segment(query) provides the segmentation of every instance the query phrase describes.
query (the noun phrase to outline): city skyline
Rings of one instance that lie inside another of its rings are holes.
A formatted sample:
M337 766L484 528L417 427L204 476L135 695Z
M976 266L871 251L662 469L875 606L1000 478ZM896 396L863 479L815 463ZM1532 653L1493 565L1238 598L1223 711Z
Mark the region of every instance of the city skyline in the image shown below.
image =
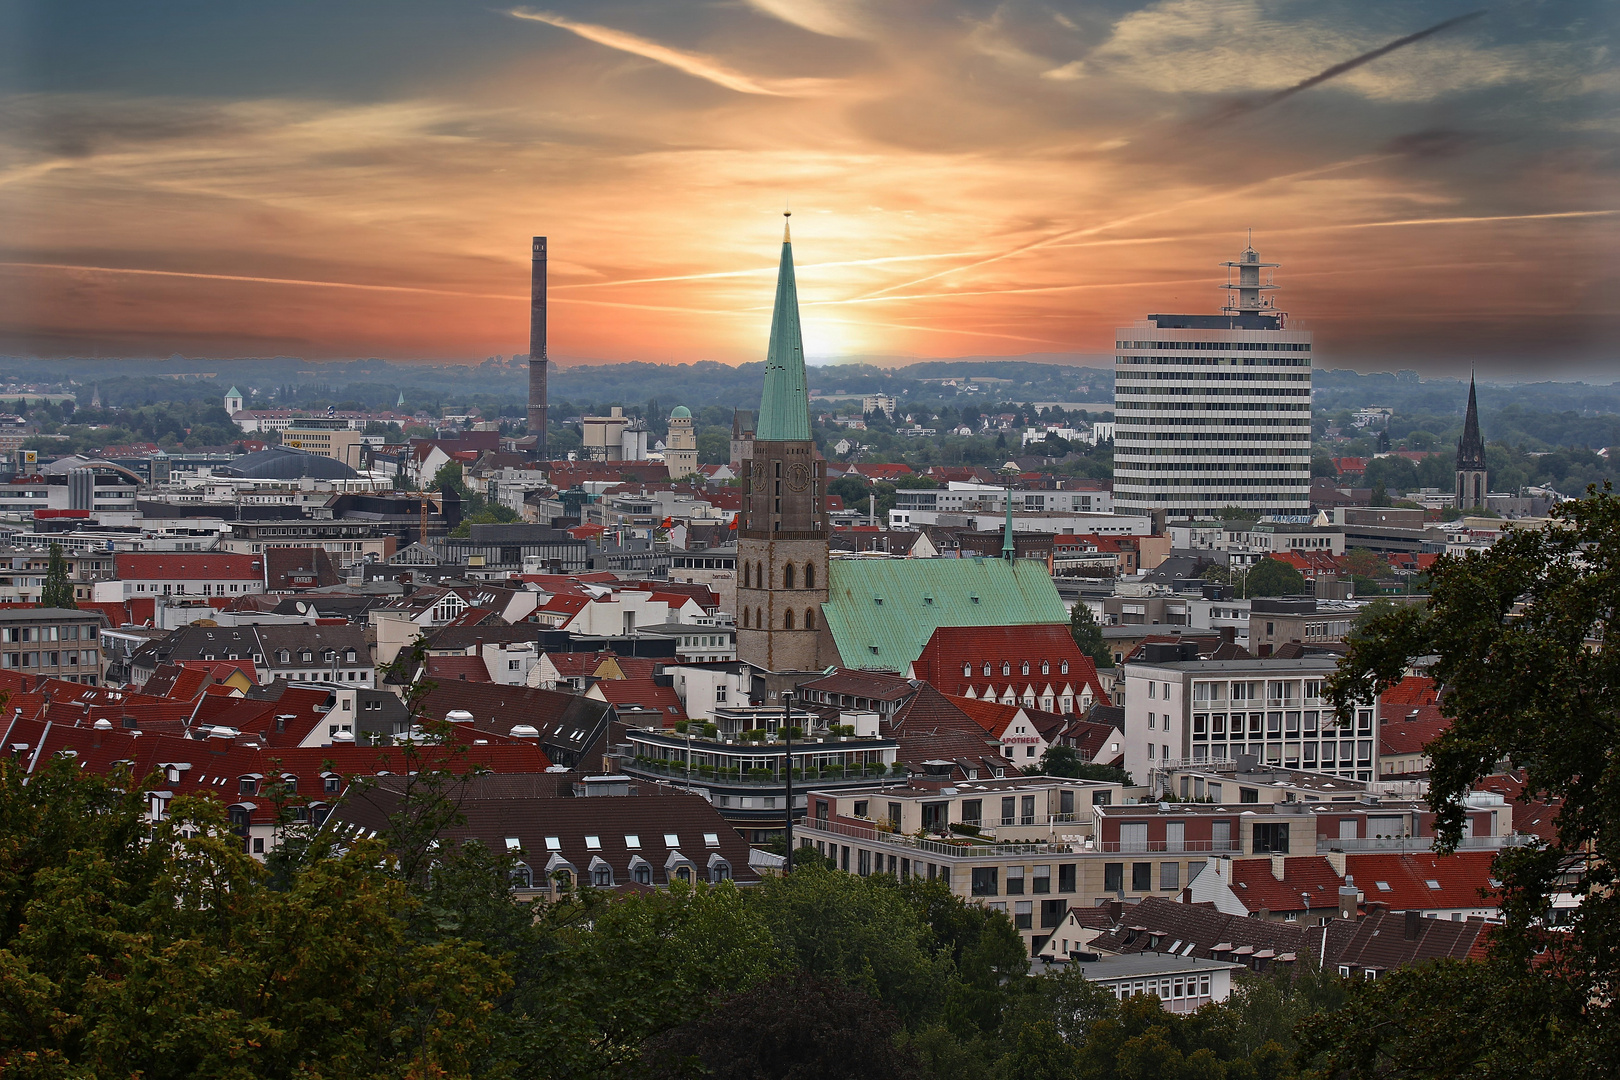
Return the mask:
M495 10L431 3L219 9L171 16L26 4L8 14L0 215L11 226L0 248L0 353L48 355L267 355L462 360L525 352L529 236L551 236L551 356L559 361L755 362L763 357L779 213L793 206L807 354L814 358L1074 354L1105 364L1116 327L1158 312L1217 312L1224 261L1252 226L1257 246L1286 269L1279 307L1315 337L1318 366L1503 377L1600 377L1613 367L1616 185L1600 143L1617 91L1601 47L1609 25L1596 5L1513 6L1476 16L1466 4L1209 3L933 6L899 19L877 4L757 0L729 5L568 4Z

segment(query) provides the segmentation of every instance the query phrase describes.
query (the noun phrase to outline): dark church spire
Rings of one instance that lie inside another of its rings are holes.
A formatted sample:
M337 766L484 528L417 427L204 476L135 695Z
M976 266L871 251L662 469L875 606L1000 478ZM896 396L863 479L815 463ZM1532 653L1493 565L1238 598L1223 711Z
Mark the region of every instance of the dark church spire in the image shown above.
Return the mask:
M1471 374L1469 395L1463 432L1458 444L1456 467L1457 471L1485 470L1486 466L1485 461L1485 449L1479 426L1477 403L1474 378Z

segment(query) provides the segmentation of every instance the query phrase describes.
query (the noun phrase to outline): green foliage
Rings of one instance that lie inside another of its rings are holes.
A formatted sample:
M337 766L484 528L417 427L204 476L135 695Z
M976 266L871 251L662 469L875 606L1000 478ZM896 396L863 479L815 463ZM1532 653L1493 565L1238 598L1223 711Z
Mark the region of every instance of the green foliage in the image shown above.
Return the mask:
M61 545L53 542L50 546L48 567L41 593L40 606L46 608L77 609L72 582L68 580L66 564Z
M793 965L823 977L834 978L886 1002L909 1026L936 1014L940 1007L939 988L950 981L954 964L935 950L932 930L889 876L861 877L807 867L786 877L767 878L759 892L759 903L769 928Z
M1297 569L1279 559L1267 557L1261 559L1243 575L1241 587L1244 595L1248 597L1267 597L1301 595L1307 591L1303 576Z
M1092 658L1098 668L1112 668L1114 664L1113 654L1101 630L1089 608L1083 601L1076 601L1070 612L1070 627L1071 635L1080 651Z
M0 1046L10 1075L41 1078L117 1074L153 1077L330 1075L405 1076L418 1070L467 1073L492 1039L484 1025L489 1003L508 990L509 978L480 959L476 946L451 939L424 941L413 936L410 916L416 905L403 883L378 871L383 846L370 840L310 864L281 888L268 887L268 871L244 853L218 799L175 798L168 819L147 830L141 820L143 785L127 773L105 778L81 771L71 759L58 759L23 785L22 770L9 759L0 763L0 888L7 915L0 946Z
M1124 784L1128 786L1132 783L1129 774L1122 769L1116 767L1084 762L1072 746L1060 745L1051 745L1043 754L1038 765L1027 767L1022 771L1029 775L1050 775Z
M1431 656L1450 727L1426 748L1432 761L1429 800L1437 815L1436 835L1443 846L1454 846L1462 837L1466 793L1505 758L1525 773L1525 795L1559 802L1552 842L1502 851L1492 871L1503 883L1503 928L1493 939L1495 950L1539 978L1571 982L1577 994L1597 999L1609 995L1620 978L1620 894L1614 887L1620 849L1620 776L1611 763L1620 716L1620 657L1612 630L1613 613L1620 605L1620 502L1607 487L1600 493L1555 509L1556 526L1508 530L1488 551L1438 558L1432 568L1429 604L1396 608L1372 618L1351 641L1350 653L1326 688L1340 714L1400 679L1414 657ZM1568 893L1580 899L1552 957L1528 969L1531 956L1546 945L1541 925L1554 893Z

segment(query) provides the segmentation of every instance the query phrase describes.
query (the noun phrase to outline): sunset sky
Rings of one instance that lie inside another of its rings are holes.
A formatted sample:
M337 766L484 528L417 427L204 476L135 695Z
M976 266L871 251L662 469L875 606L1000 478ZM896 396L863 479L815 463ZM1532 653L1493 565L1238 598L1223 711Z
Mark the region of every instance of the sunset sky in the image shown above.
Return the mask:
M1321 365L1515 377L1620 378L1617 4L1592 0L1505 3L1288 95L1280 92L1405 37L1478 10L1478 1L1184 0L1051 3L896 0L562 0L530 7L439 0L106 3L0 0L0 352L13 355L386 357L461 360L526 351L529 236L550 235L552 357L560 360L745 361L763 358L784 204L790 204L808 353L817 358L1110 353L1114 328L1156 311L1215 311L1224 270L1251 228L1293 324L1314 330Z

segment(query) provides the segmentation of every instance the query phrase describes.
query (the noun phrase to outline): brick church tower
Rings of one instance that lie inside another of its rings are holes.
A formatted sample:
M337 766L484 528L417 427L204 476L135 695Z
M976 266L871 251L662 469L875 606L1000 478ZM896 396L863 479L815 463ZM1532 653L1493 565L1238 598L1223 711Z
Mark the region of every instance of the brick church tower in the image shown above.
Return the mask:
M738 542L737 636L738 658L774 671L818 671L825 666L819 655L821 605L827 600L828 552L825 461L818 455L811 435L806 374L790 237L785 226L762 398L752 442L751 458L744 462L746 483Z

